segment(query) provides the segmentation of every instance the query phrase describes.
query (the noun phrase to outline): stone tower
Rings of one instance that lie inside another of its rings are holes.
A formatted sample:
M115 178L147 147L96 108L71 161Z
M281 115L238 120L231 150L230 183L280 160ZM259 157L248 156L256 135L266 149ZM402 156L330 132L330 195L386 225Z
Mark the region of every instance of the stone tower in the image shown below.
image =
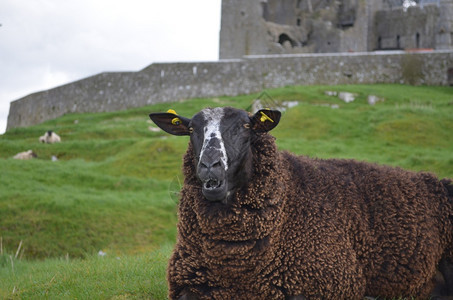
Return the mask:
M453 0L440 0L440 12L436 38L436 48L444 50L449 49L453 49Z
M222 12L219 51L219 58L224 59L239 58L245 55L254 54L259 54L263 52L262 48L266 48L266 39L267 35L265 29L265 23L262 17L262 7L259 0L222 0Z

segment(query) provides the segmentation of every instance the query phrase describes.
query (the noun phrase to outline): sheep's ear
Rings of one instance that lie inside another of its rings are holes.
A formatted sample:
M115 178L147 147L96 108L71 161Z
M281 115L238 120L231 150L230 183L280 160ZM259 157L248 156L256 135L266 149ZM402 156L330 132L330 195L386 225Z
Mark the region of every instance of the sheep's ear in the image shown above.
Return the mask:
M183 117L171 112L165 113L153 113L149 114L149 116L153 122L163 130L168 133L179 136L190 135L189 128L190 119Z
M256 132L266 132L271 130L277 126L280 120L281 114L281 112L276 110L264 109L260 109L256 114L251 117L251 121L252 129Z

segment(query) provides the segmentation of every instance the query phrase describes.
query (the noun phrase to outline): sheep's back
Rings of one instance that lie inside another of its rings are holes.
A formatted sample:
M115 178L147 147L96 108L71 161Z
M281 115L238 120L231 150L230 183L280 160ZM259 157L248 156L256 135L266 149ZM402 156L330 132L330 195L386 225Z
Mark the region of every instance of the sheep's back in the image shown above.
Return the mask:
M451 212L451 206L438 179L430 173L417 173L391 167L350 160L318 160L302 156L296 157L287 153L283 155L287 163L292 179L290 183L294 192L287 204L296 217L306 214L308 209L316 209L319 217L319 222L334 226L345 226L343 233L351 243L364 272L367 282L373 282L372 287L380 292L387 291L389 295L402 283L423 278L430 278L435 272L435 267L448 243L451 243L451 225L448 216ZM325 216L319 215L319 207L324 208ZM366 293L375 293L370 286Z

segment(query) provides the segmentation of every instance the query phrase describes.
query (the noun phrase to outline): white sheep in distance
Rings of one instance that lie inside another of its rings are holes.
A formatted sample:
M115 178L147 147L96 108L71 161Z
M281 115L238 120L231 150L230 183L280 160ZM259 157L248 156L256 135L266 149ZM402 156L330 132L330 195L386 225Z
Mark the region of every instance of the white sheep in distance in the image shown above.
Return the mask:
M12 158L16 159L25 160L29 160L37 157L37 156L32 150L28 150L28 151L21 152L17 154Z
M51 130L48 130L44 135L39 138L39 141L42 143L47 143L51 144L59 142L61 142L61 138L56 133Z

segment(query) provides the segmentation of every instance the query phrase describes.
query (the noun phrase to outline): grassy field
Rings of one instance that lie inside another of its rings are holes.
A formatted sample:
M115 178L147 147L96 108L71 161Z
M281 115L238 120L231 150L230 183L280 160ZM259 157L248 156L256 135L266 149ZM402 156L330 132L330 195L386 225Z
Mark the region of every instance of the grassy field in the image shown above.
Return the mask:
M453 87L417 87L398 85L354 85L350 86L324 86L290 87L268 90L263 94L245 95L231 98L195 99L111 113L89 114L72 114L31 127L10 130L0 137L0 299L144 299L165 299L166 292L165 275L166 263L175 239L177 192L182 181L181 168L182 156L187 146L188 138L170 136L162 132L151 132L147 114L172 108L182 115L190 116L206 106L231 106L247 109L258 96L270 104L278 104L285 101L299 101L298 105L284 112L279 126L272 132L277 138L279 148L314 157L328 157L350 158L392 165L416 171L424 170L436 173L440 177L453 177ZM324 95L325 90L353 92L359 95L353 103L346 103L335 97ZM51 128L62 137L62 143L50 145L38 143L38 138ZM12 159L15 154L30 149L37 153L38 158L30 161L20 161ZM366 100L371 93L385 100L371 107ZM51 161L52 156L58 157L58 161Z

